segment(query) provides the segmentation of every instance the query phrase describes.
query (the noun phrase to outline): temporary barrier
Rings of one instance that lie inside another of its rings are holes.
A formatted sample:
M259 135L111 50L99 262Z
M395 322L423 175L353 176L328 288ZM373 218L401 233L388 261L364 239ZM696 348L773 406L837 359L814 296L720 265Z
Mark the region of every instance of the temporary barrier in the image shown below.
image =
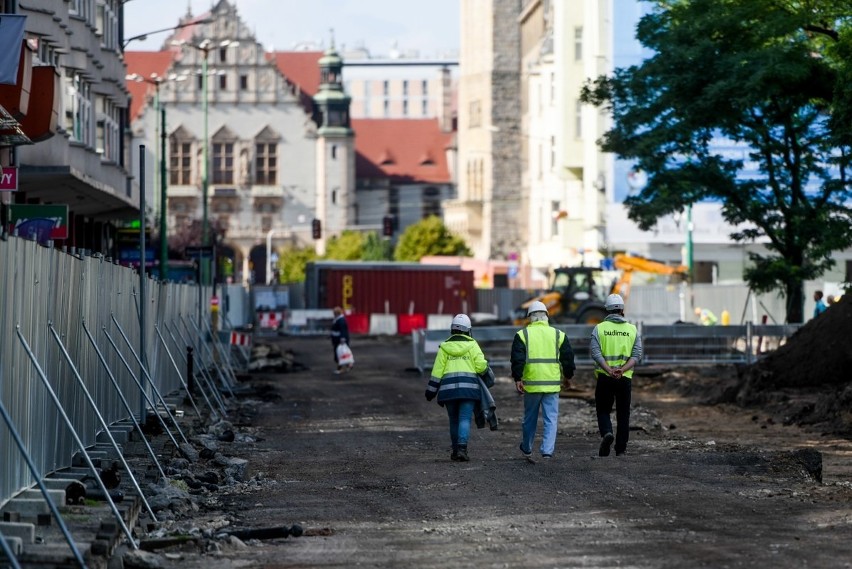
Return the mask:
M395 314L370 314L370 335L395 335L398 333L397 322L397 318Z
M398 317L398 333L408 335L414 330L426 328L426 314L400 314Z
M141 425L151 412L154 417L173 421L162 425L168 433L174 430L184 444L188 443L171 413L165 397L182 392L184 397L190 396L183 378L186 367L178 363L190 346L195 348L198 371L210 379L201 392L210 402L211 410L224 411L216 384L227 388L233 375L217 364L207 340L213 336L209 331L209 291L192 285L141 280L138 271L106 261L102 256L82 256L44 247L32 241L11 237L0 241L0 456L0 509L18 493L36 485L43 486L41 478L70 466L98 442L110 426L130 420L162 476L163 471ZM124 522L120 512L115 521L120 528ZM129 531L125 531L132 547L137 547ZM54 513L61 530L64 525L58 513ZM143 502L145 489L136 485ZM171 333L183 326L183 336ZM128 464L121 462L133 479ZM181 445L173 435L171 444ZM44 490L45 500L50 503L49 494ZM55 407L57 412L41 412Z
M675 325L645 325L640 322L638 326L644 349L642 364L693 365L742 364L753 363L768 344L776 346L796 332L801 325L754 325L749 322L740 326L700 326L679 324ZM486 353L490 365L497 367L508 365L512 341L519 328L506 326L476 328L474 334ZM412 332L414 366L422 372L431 368L440 342L446 339L448 331L434 330L420 330ZM555 327L565 332L575 354L575 363L578 368L594 366L589 353L590 337L593 329L592 325L559 325ZM494 352L503 356L493 357Z
M230 345L243 346L247 346L251 344L251 335L247 333L238 332L232 331L230 334Z

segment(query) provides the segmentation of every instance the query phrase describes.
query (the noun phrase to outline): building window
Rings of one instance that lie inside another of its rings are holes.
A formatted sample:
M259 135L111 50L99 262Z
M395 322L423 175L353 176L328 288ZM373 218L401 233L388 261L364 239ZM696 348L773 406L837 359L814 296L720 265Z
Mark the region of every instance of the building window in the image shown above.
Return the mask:
M574 61L581 61L583 57L583 30L582 26L574 27Z
M423 117L427 117L428 115L429 107L428 103L429 103L428 99L423 99L422 102L422 106L421 113Z
M248 76L246 75L241 75L240 78L240 89L244 91L249 89L248 88Z
M402 103L402 112L403 116L407 117L409 113L409 102L406 98Z
M255 168L256 176L256 183L260 185L273 185L277 183L277 144L273 143L257 143L256 146Z
M390 91L389 86L389 81L383 81L383 96L388 97L390 93L388 92Z
M425 97L429 96L428 95L428 82L427 80L423 80L421 84L421 88L422 94Z
M441 193L439 188L435 187L427 187L423 189L422 200L422 215L424 219L430 216L436 216L441 217L442 213L441 208Z
M213 143L213 184L234 184L234 143Z
M96 21L96 29L101 38L101 47L112 50L117 49L118 25L117 11L115 5L117 0L101 0L97 6Z
M390 115L390 104L388 100L383 101L383 116L387 119Z
M201 92L204 88L204 76L200 74L198 75L197 76L197 89Z
M221 47L219 50L219 59L221 63L227 62L227 47Z
M227 90L227 76L225 75L220 75L219 78L219 86L220 90Z
M481 104L479 100L471 101L469 105L469 127L473 128L481 126Z
M110 101L106 96L97 96L96 148L104 160L118 162L120 157L119 148L119 110L115 104Z
M408 96L409 92L409 84L407 80L403 80L402 84L402 88L403 96Z
M551 201L551 237L559 235L559 222L560 202L558 201Z
M575 104L575 135L578 139L582 137L582 102L578 99Z
M65 78L67 97L65 101L65 126L72 139L89 147L94 146L94 120L92 111L91 90L91 85L83 79L79 73L69 69Z
M170 185L192 185L192 142L178 141L173 135L170 139L170 155L169 159L170 167Z

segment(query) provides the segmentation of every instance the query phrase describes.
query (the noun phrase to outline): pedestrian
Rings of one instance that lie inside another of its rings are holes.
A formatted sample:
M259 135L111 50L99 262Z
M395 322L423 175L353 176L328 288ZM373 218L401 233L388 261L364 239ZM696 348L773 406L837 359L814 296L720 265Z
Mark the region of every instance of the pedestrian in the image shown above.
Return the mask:
M815 318L827 310L827 304L823 300L823 292L820 290L816 290L814 293L813 298L815 302L813 317Z
M438 404L446 408L449 420L450 437L452 446L451 461L469 461L468 446L471 426L474 410L480 403L485 387L480 381L480 375L486 375L489 369L484 355L478 343L471 335L471 320L466 314L457 314L451 321L450 337L440 344L425 393L428 402L437 397Z
M718 321L717 317L713 312L708 309L704 308L696 307L694 312L696 316L698 316L700 321L702 325L709 326L716 325Z
M626 452L629 435L630 410L633 372L635 366L642 357L642 344L635 325L628 323L624 316L624 300L619 294L610 294L605 301L605 308L608 314L604 321L596 325L592 333L590 345L590 355L595 364L594 374L596 379L595 402L598 426L601 437L599 456L609 456L611 444L615 442L616 457L622 455ZM616 408L617 430L614 437L611 417L613 402Z
M547 308L541 301L535 301L529 307L527 313L530 323L515 334L511 350L511 371L517 391L524 395L524 415L520 450L526 459L532 463L532 452L540 410L542 417L542 437L539 451L543 459L549 459L554 455L557 427L559 398L563 377L566 381L574 376L575 367L573 351L565 333L549 325Z
M344 344L349 348L350 340L348 325L341 307L338 306L333 309L334 318L331 327L330 337L334 353L334 360L336 365L335 374L345 373L351 369L353 365L343 365L339 360L339 345Z

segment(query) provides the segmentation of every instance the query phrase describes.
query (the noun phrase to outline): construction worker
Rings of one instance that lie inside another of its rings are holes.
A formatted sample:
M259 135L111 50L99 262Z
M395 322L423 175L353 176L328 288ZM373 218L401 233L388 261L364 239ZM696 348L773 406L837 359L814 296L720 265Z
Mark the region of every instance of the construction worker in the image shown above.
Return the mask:
M540 409L542 414L543 433L540 448L542 458L549 459L554 455L558 416L559 394L563 377L567 380L573 378L575 367L573 351L565 333L549 325L547 308L540 300L530 304L527 313L530 323L515 334L511 351L511 371L518 392L524 395L524 415L520 451L529 462L533 462L532 451Z
M699 319L702 325L707 326L717 325L718 320L714 313L708 309L704 308L696 307L694 312Z
M628 322L624 317L624 300L619 294L610 294L605 301L605 308L608 314L604 321L596 325L592 333L590 345L590 354L595 364L594 374L596 378L595 399L598 426L601 437L599 456L609 456L611 444L615 442L616 457L624 454L628 443L633 369L642 357L642 344L635 325ZM614 437L611 417L614 402L616 407L617 430Z
M468 461L468 443L472 418L475 408L481 399L483 389L478 376L487 372L488 364L480 347L471 335L471 320L466 314L458 314L451 320L451 336L440 344L425 393L426 401L431 401L437 395L439 405L446 407L449 419L449 425L452 448L451 461Z

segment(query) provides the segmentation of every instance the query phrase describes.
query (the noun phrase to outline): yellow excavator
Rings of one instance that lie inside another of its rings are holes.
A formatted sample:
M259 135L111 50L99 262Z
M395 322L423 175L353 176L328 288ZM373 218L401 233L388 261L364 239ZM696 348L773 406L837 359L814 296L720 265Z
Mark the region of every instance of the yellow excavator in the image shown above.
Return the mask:
M607 295L614 293L620 294L626 301L629 295L633 274L637 272L679 277L682 281L688 277L688 267L681 265L671 265L642 257L625 254L616 254L613 259L614 270L619 271L619 276L608 286L605 281L604 272L601 268L585 267L561 267L554 269L554 277L550 289L544 293L526 300L513 313L512 317L514 325L524 325L527 320L527 308L533 301L541 301L548 307L549 317L553 323L596 324L604 320L607 314L604 308L604 302Z

